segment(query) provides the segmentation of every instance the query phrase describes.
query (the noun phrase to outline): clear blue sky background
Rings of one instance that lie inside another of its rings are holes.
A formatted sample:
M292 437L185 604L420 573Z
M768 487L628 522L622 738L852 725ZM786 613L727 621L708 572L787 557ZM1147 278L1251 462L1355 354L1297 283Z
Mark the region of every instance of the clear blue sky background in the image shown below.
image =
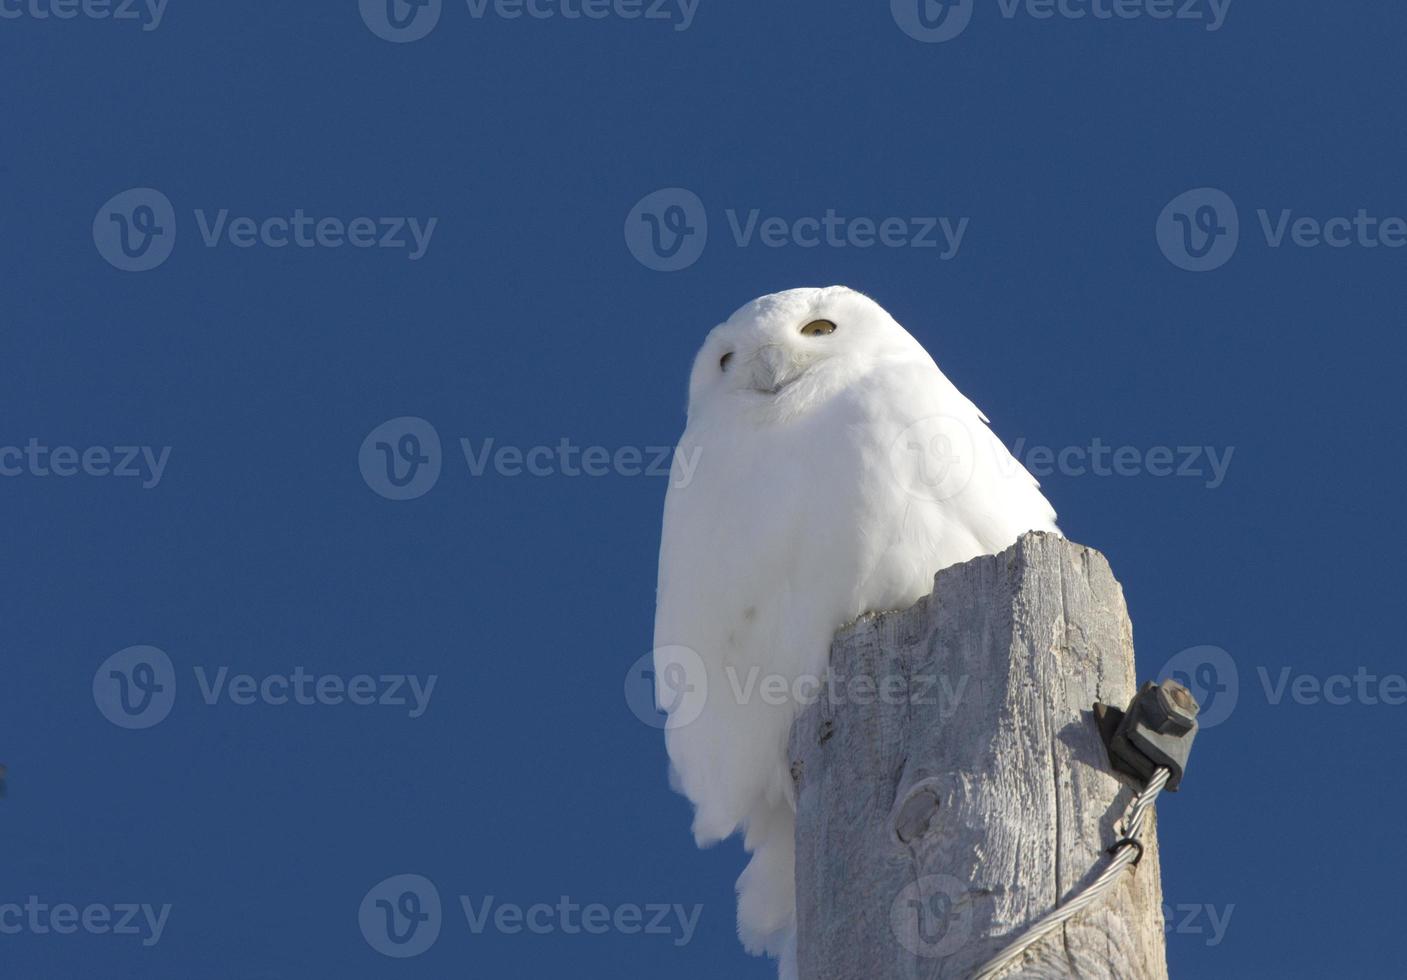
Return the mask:
M1216 32L1204 21L1040 19L982 0L961 37L927 44L905 35L884 0L842 4L701 0L692 22L473 17L463 0L447 0L435 30L413 43L388 43L366 26L355 3L171 2L156 30L123 20L0 19L0 446L172 447L161 479L41 476L28 461L0 480L0 758L11 770L0 812L0 902L172 905L160 942L113 934L0 933L0 975L27 978L770 977L734 940L732 883L743 862L738 845L695 851L686 803L668 789L661 734L639 720L622 692L630 665L649 648L663 478L472 475L457 444L643 447L671 444L682 428L688 362L706 330L757 293L842 282L874 295L924 343L1010 445L1134 447L1135 475L1057 472L1042 479L1069 536L1106 552L1127 592L1144 677L1192 646L1226 650L1191 667L1232 711L1202 735L1184 791L1159 805L1172 974L1184 977L1386 975L1398 968L1405 706L1389 704L1400 655L1405 249L1270 247L1257 214L1403 216L1407 11L1400 4L1235 0ZM205 247L196 213L439 218L428 250ZM702 904L690 943L659 935L471 934L456 896L511 903ZM300 665L318 675L438 674L429 708L205 703L193 671L282 675ZM970 218L959 254L944 262L935 249L738 245L726 214ZM438 941L415 959L384 958L359 929L358 906L379 881L410 872L433 880L447 907ZM1201 186L1222 189L1240 209L1240 248L1215 272L1185 272L1160 251L1154 224L1173 198ZM370 431L399 415L424 418L444 443L439 481L416 500L386 500L361 474L358 451ZM634 258L622 229L638 200L670 186L696 193L710 221L706 249L687 269L658 272ZM94 218L114 194L158 188L175 206L175 251L151 272L115 269L94 245ZM95 704L94 677L111 654L147 643L174 663L175 705L160 724L134 731L111 723ZM1154 475L1162 446L1235 448L1223 479ZM1311 690L1361 668L1379 678L1335 705ZM1282 671L1311 679L1276 699Z

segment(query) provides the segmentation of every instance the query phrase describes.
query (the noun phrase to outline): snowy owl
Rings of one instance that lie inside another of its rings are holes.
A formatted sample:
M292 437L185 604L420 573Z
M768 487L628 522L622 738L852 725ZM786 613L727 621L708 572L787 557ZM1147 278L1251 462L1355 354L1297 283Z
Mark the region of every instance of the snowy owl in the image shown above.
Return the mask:
M701 847L742 831L751 860L737 881L739 935L749 952L777 956L783 980L795 976L794 800L786 749L790 726L826 676L830 643L836 630L866 612L907 607L929 592L938 569L1006 548L1028 529L1058 533L1053 510L1032 478L988 428L986 417L944 375L924 348L876 302L846 287L792 289L753 300L709 333L691 369L687 423L676 458L694 461L689 479L673 478L665 501L654 638L657 699L668 714L665 729L672 781L695 806L693 834Z

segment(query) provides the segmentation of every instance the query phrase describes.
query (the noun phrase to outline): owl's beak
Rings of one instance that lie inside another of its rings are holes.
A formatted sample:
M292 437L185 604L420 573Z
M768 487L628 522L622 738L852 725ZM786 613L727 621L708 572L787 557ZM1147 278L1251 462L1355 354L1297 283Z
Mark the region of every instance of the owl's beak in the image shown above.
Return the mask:
M799 378L802 372L801 366L780 346L768 344L760 348L752 359L751 366L752 388L764 394L775 395Z

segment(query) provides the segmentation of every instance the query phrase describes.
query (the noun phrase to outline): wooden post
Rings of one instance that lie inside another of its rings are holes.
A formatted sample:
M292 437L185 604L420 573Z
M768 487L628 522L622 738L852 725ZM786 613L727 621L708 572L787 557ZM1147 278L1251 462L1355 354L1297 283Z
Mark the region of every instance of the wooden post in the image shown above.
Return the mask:
M999 555L979 558L938 573L933 593L909 609L864 617L838 633L831 650L831 688L797 720L791 735L792 772L797 791L796 867L800 980L928 980L965 977L1103 868L1118 822L1135 791L1133 781L1112 774L1091 710L1096 700L1124 707L1136 691L1131 627L1120 586L1102 554L1050 534L1032 533ZM1030 951L1005 977L1065 977L1164 980L1166 971L1156 823L1144 830L1145 857L1103 901Z

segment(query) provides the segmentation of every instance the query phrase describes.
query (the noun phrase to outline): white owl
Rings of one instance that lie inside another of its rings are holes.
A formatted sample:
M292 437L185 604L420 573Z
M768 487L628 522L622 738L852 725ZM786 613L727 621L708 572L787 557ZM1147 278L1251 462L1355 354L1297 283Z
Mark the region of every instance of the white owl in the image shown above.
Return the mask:
M982 413L949 382L923 347L874 301L846 287L793 289L756 299L710 332L692 368L687 425L676 457L695 462L691 476L677 469L665 503L654 639L658 702L670 712L665 734L675 784L696 807L693 834L702 847L742 830L751 861L738 880L738 932L748 951L778 956L783 979L795 976L794 801L786 749L790 726L826 675L830 643L836 630L866 612L907 607L932 590L933 575L943 567L1006 548L1027 530L1057 531L1054 512L1033 479L991 432Z

